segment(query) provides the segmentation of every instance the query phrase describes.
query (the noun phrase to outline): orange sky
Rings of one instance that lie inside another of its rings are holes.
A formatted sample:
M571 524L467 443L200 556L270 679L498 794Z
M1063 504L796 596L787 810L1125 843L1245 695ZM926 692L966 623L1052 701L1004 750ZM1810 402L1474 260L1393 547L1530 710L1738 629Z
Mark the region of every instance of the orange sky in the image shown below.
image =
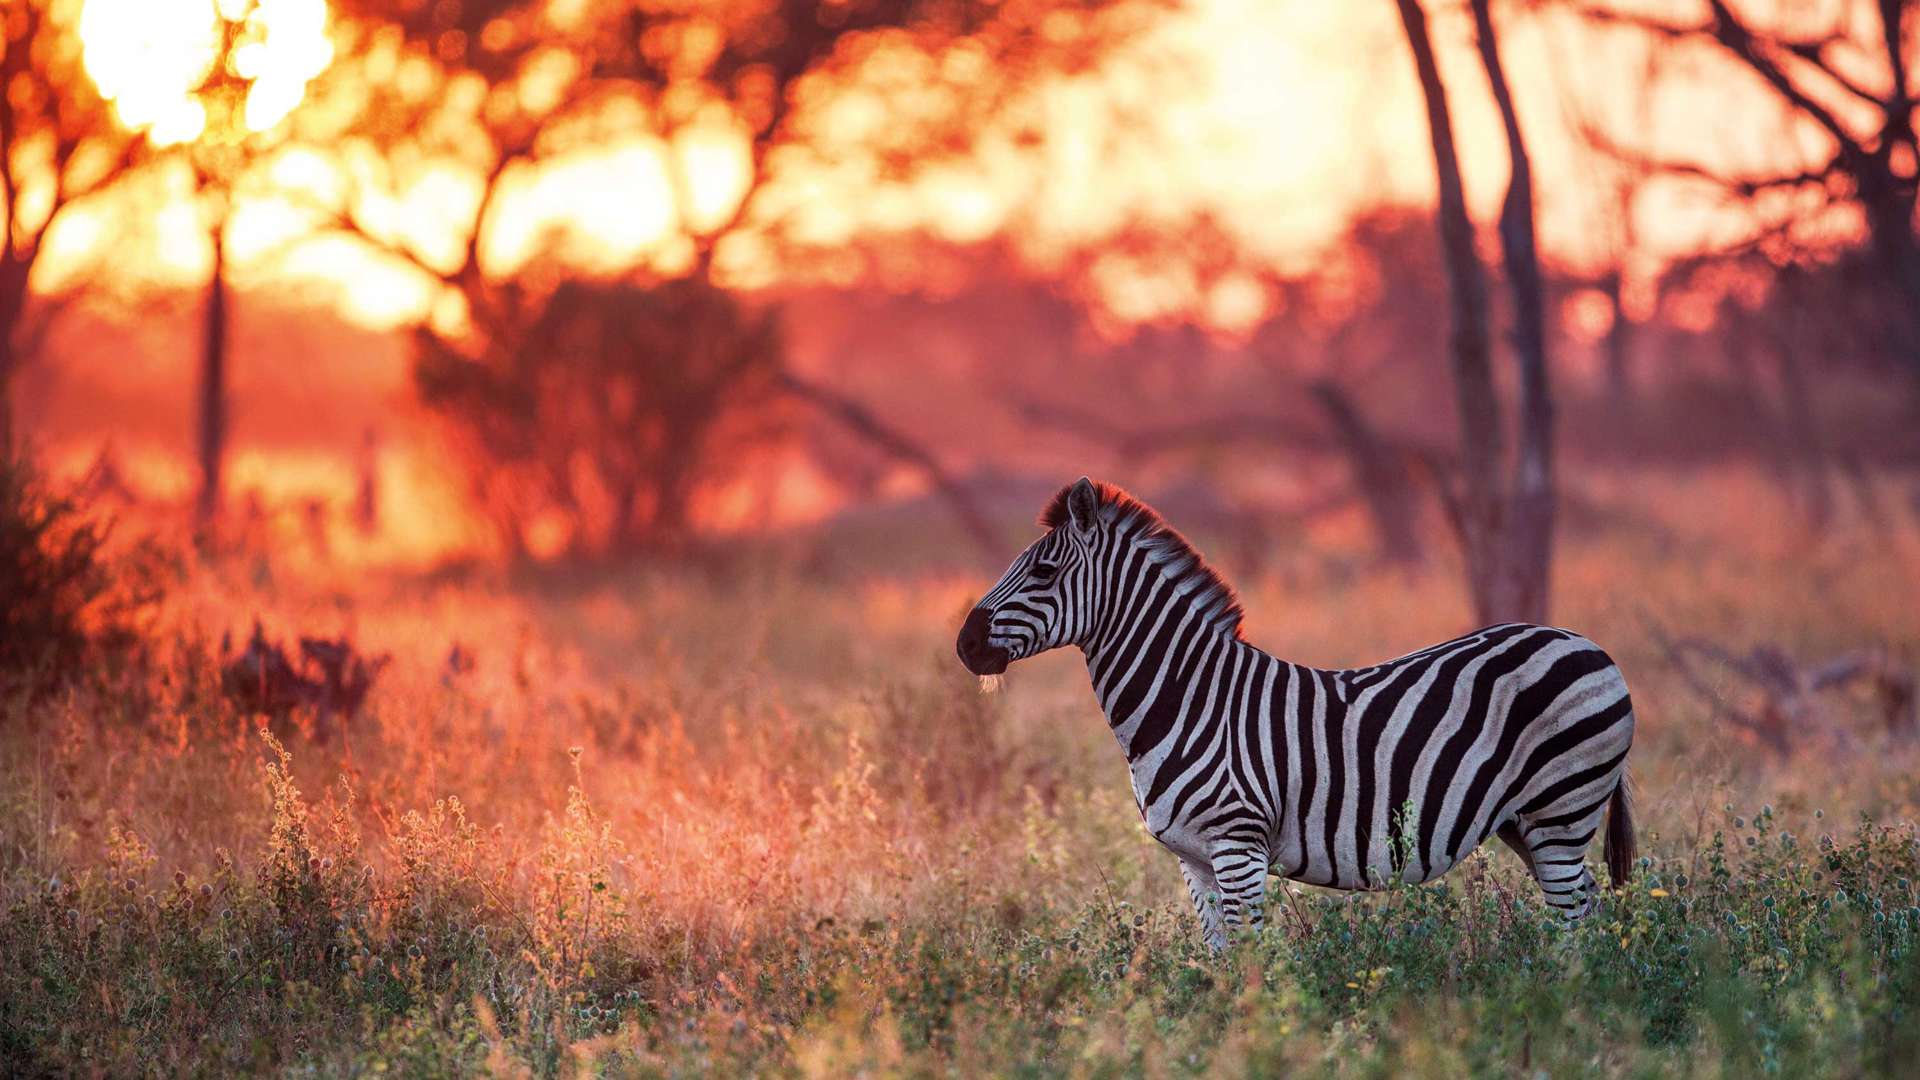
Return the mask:
M1423 107L1393 4L1281 0L1193 0L1090 75L1036 83L1018 108L1043 134L1035 146L1006 131L985 132L973 157L930 169L910 186L881 182L858 154L779 173L761 197L795 234L827 253L862 233L928 230L961 244L1008 232L1035 262L1098 247L1100 239L1127 225L1213 214L1255 257L1291 274L1340 257L1338 242L1354 215L1384 203L1431 204L1435 182ZM1645 41L1552 14L1522 16L1499 4L1504 54L1535 160L1542 246L1556 262L1591 271L1608 263L1619 237L1607 165L1570 135L1580 115L1735 172L1821 152L1817 134L1784 114L1750 76L1704 49L1671 60L1667 88L1643 109ZM386 439L410 424L405 340L371 333L350 356L320 355L322 336L250 304L236 327L234 491L263 490L276 497L349 497L362 430L379 425ZM487 265L509 271L557 228L568 260L603 271L684 256L670 168L687 170L695 218L720 218L740 196L740 147L721 123L668 148L646 135L617 136L510 180L486 240ZM319 150L291 148L237 201L229 232L230 273L243 291L285 284L378 331L421 317L436 295L424 276L340 236L307 241L296 201L338 188L337 161ZM211 265L204 220L182 170L159 170L61 218L39 271L43 289L80 277L195 287ZM180 93L201 75L215 0L87 0L88 63L129 124L151 128L159 141L190 139L212 122ZM90 341L61 363L68 428L82 415L141 417L115 436L148 490L182 499L189 490L190 355L133 340L152 328L133 327L126 343ZM1179 262L1106 260L1091 272L1107 324L1191 316L1231 335L1265 314L1265 293L1246 281L1203 285ZM250 34L245 129L272 129L330 57L323 0L263 0ZM1507 180L1505 146L1460 4L1430 2L1475 217L1490 225ZM1753 224L1678 184L1650 190L1634 208L1639 243L1627 268L1644 282L1670 257L1737 236ZM451 165L431 170L399 199L367 207L369 223L450 255L479 194L475 177ZM417 447L385 457L413 521L399 529L421 559L474 539L416 431ZM829 108L829 130L851 143L895 121L891 98L850 93ZM721 268L747 284L778 284L782 263L757 251L750 235L720 253ZM338 412L301 448L267 437L323 398ZM90 460L103 434L73 432L72 459ZM1645 6L1693 20L1702 4L1653 0ZM272 373L247 358L272 354Z
M1430 203L1434 185L1423 112L1392 4L1282 0L1195 0L1091 76L1036 85L1028 103L1046 133L1037 150L990 131L974 160L932 171L911 188L879 184L858 164L786 175L764 196L802 235L827 248L863 231L926 228L965 242L1012 224L1035 255L1083 246L1130 222L1180 219L1202 208L1219 216L1255 255L1291 271L1324 259L1354 213L1382 202ZM1727 167L1775 163L1806 138L1747 77L1708 55L1644 116L1636 113L1644 44L1629 34L1594 31L1564 16L1505 16L1504 50L1536 161L1543 247L1578 267L1605 264L1614 241L1604 165L1569 136L1571 116L1585 114ZM490 265L511 268L556 226L570 236L569 257L600 270L671 257L678 227L668 170L677 158L690 176L700 215L722 214L739 195L739 149L721 128L672 152L640 136L562 159L511 186L489 240ZM198 119L171 86L190 81L200 60L187 11L212 12L211 0L87 0L89 63L129 120L172 138L188 137ZM240 266L271 252L256 274L338 283L348 313L380 325L417 317L429 298L425 281L338 238L289 247L302 219L273 194L247 200L235 218L231 251ZM161 278L203 276L210 257L194 210L164 196L142 227L106 226L107 210L75 215L51 240L50 281L109 247L120 257L132 246ZM1503 143L1461 9L1432 3L1473 205L1482 221L1493 217L1507 175ZM269 0L251 64L272 75L248 99L248 126L269 126L290 108L301 84L331 56L319 33L323 0ZM1230 288L1204 296L1179 266L1125 267L1108 276L1106 301L1123 320L1187 311L1232 329L1261 315L1259 294ZM1638 207L1640 272L1749 225L1672 187L1651 193ZM446 246L478 193L473 178L449 166L374 216L428 247ZM326 190L331 166L321 155L295 151L272 172L274 184ZM854 139L862 127L890 122L885 101L851 98L835 107L835 127ZM767 281L779 271L744 241L728 256L741 280ZM1652 4L1683 17L1701 5Z

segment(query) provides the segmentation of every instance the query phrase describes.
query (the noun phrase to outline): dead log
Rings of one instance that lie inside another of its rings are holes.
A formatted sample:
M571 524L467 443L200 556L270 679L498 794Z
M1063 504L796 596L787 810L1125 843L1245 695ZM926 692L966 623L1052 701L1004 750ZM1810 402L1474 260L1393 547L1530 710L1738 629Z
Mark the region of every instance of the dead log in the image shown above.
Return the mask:
M1700 638L1674 639L1656 625L1649 628L1652 637L1684 684L1722 721L1749 734L1778 756L1788 757L1795 748L1821 739L1838 749L1852 749L1857 741L1854 726L1845 721L1838 692L1857 686L1866 688L1869 707L1888 736L1901 739L1920 737L1920 714L1916 714L1916 681L1913 667L1890 656L1886 649L1859 650L1815 663L1802 662L1778 645L1763 642L1740 654ZM1731 702L1701 672L1700 663L1711 663L1738 677L1749 689L1744 703Z

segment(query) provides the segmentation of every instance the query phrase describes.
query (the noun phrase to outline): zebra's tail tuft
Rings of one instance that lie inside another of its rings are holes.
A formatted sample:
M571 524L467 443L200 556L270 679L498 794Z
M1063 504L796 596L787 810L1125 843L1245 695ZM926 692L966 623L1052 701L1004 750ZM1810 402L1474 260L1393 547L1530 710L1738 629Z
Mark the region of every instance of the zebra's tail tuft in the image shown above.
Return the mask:
M1615 888L1623 887L1628 880L1636 854L1635 834L1632 816L1632 798L1627 775L1623 769L1619 782L1609 800L1604 850L1611 886Z

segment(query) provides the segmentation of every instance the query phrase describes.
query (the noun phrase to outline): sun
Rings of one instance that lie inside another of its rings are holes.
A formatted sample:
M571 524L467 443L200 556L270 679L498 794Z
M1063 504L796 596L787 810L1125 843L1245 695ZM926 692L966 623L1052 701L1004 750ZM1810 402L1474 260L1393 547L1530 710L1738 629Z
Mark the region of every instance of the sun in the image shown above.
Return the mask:
M272 129L302 101L307 84L330 64L334 50L327 34L327 0L84 0L79 23L85 68L103 97L112 102L119 122L162 146L188 142L209 134L209 111L202 90L218 63L225 63L230 76L245 86L244 106L237 114L234 135ZM224 30L234 29L234 46L224 61L221 55Z

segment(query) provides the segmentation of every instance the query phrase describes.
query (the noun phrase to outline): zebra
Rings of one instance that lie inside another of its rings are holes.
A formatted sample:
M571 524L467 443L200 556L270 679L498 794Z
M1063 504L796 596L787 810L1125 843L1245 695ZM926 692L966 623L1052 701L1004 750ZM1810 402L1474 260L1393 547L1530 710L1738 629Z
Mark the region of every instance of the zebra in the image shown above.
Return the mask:
M1584 855L1606 812L1605 859L1613 887L1626 884L1636 848L1625 762L1635 726L1630 697L1619 667L1591 641L1566 630L1516 623L1497 625L1370 667L1332 671L1287 663L1254 647L1241 635L1242 610L1233 589L1160 514L1118 488L1083 477L1059 491L1039 518L1044 531L968 614L955 644L959 659L974 675L998 676L1011 662L1069 644L1082 649L1096 696L1127 759L1136 802L1148 832L1177 856L1208 947L1224 950L1233 931L1260 926L1269 874L1346 891L1436 879L1494 835L1520 856L1550 905L1571 922L1588 915L1599 892Z

